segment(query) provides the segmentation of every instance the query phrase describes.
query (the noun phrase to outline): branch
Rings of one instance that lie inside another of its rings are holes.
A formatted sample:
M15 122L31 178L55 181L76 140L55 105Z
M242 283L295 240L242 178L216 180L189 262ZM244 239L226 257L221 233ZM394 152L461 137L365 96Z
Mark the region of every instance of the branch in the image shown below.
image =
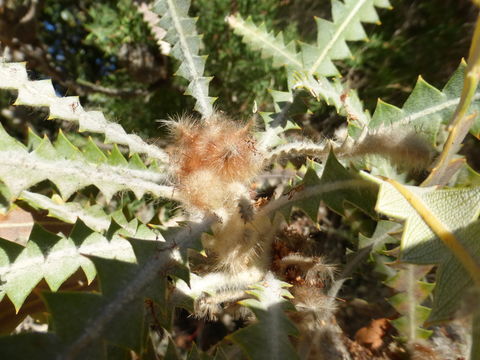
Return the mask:
M19 24L23 25L35 20L36 21L40 8L43 7L43 0L42 2L38 0L31 0L31 3L29 8L26 14L20 19Z

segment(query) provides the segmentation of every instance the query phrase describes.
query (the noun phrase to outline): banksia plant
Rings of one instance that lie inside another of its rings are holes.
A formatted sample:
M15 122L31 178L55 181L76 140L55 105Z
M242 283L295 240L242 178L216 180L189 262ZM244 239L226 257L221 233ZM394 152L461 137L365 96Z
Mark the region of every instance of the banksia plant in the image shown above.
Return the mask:
M106 118L100 111L85 110L76 96L61 97L49 80L30 80L26 63L0 62L0 88L14 92L15 104L49 111L48 119L79 127L76 135L72 129L40 137L31 129L26 141L14 138L7 127L0 127L0 204L5 212L20 208L36 218L25 244L0 238L0 318L0 358L13 359L171 359L188 358L267 359L398 358L420 346L436 354L447 322L454 320L465 325L455 335L468 346L454 348L458 357L479 359L480 332L471 322L479 316L478 304L464 300L480 288L479 245L480 177L458 150L468 133L479 138L480 93L477 89L480 60L480 26L477 22L469 54L440 91L420 77L401 109L380 100L372 115L364 109L360 96L339 77L344 68L337 63L351 57L350 41L366 40L365 23L379 23L379 10L391 7L387 0L332 1L332 20L316 18L318 34L315 44L284 41L284 37L236 11L224 19L232 34L286 72L282 91L271 89L273 104L251 104L255 114L235 114L235 119L213 106L202 43L188 0L159 0L138 7L162 53L173 56L176 74L186 81L181 90L195 99L191 109L177 109L182 115L161 122L167 136L155 146ZM384 313L377 323L390 324L391 333L369 334L368 320L352 331L348 320L357 284L368 278L382 291ZM331 135L308 138L305 130L319 108L325 102L344 121ZM354 331L374 337L375 348L360 342ZM211 325L223 328L212 340L205 341ZM28 321L41 323L43 327L29 326ZM45 215L55 218L55 228Z

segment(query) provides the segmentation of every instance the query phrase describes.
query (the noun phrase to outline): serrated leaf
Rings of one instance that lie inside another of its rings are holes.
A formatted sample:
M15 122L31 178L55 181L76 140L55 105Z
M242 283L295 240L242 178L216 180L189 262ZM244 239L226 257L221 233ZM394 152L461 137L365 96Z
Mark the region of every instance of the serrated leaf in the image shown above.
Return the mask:
M99 164L102 163L106 163L108 159L106 155L100 150L91 137L89 137L86 144L82 149L82 150L86 160L90 162Z
M373 234L370 238L367 237L362 234L359 234L359 242L358 247L360 249L371 246L371 252L377 252L383 249L386 244L394 244L398 243L398 240L391 236L391 233L399 231L402 227L397 223L389 221L382 220L379 221Z
M0 249L0 275L1 282L0 289L0 295L6 294L10 299L18 311L26 298L41 279L44 278L49 286L54 291L80 267L84 270L88 280L92 281L96 273L90 261L82 255L87 254L133 262L135 258L130 244L124 239L116 235L110 240L86 227L82 222L77 222L69 237L54 235L44 230L36 224L25 247L12 246L10 242L0 241Z
M377 205L377 210L382 213L395 218L406 220L401 242L401 261L421 264L439 264L433 307L429 320L431 322L449 319L459 306L461 299L461 295L472 283L472 277L476 281L479 273L477 262L480 257L480 248L478 244L477 237L480 230L480 223L476 220L480 212L480 188L454 189L437 190L433 188L423 188L401 185L391 181L380 181L381 185Z
M92 293L60 293L44 294L52 312L53 322L62 346L56 348L58 358L70 358L74 356L82 359L94 356L93 359L103 359L106 342L123 345L137 351L141 352L144 304L144 298L150 298L154 301L162 301L161 296L165 277L159 277L159 273L166 275L172 267L172 260L176 261L179 253L185 253L192 243L196 242L199 236L210 227L214 219L207 219L201 223L196 224L176 234L167 240L163 249L152 254L146 261L130 264L118 261L93 258L99 274L102 294ZM78 316L82 318L70 326L67 320ZM125 332L125 328L133 329L132 331Z
M398 292L400 292L387 300L402 316L392 322L399 332L401 336L404 336L411 344L421 339L427 339L432 332L421 328L428 317L430 313L431 309L421 305L424 300L430 295L435 285L420 280L431 270L432 266L423 266L408 264L402 264L396 274L384 283ZM396 268L392 264L391 268Z
M190 6L190 0L158 0L154 3L152 11L161 17L159 24L162 28L167 29L165 39L174 46L170 52L176 59L180 61L180 66L176 74L190 81L185 94L193 96L196 100L195 110L199 111L204 117L209 117L213 112L212 104L216 99L208 96L208 84L211 79L203 76L206 57L198 55L201 43L201 39L196 30L195 19L188 17L188 13Z
M62 300L63 294L58 293L50 295L50 299L55 299L57 303L61 303L61 310L67 317L72 307L85 314L86 320L82 326L72 331L75 335L82 331L88 321L88 313L92 316L98 316L98 308L105 307L109 299L112 299L126 288L139 271L138 265L109 259L89 257L94 263L97 270L102 293L101 304L97 304L96 308L82 310L83 306L81 297L72 297L72 301L76 304L65 305ZM105 339L111 343L134 350L138 353L142 353L142 345L146 334L142 331L143 327L144 316L143 309L144 309L143 298L139 298L140 301L133 301L129 306L129 311L122 313L122 316L116 317L109 326L109 331L105 335ZM165 288L163 284L164 279L159 279L157 282L152 284L148 291L148 297L156 299L161 299ZM58 313L52 312L53 319L57 318L60 322L64 321L58 318ZM126 327L130 331L125 331Z
M13 198L18 197L22 191L44 180L48 179L57 185L64 199L68 199L73 192L92 184L98 187L109 200L117 192L123 190L132 190L139 199L148 191L155 195L170 197L171 193L169 186L158 185L162 180L162 175L149 170L136 170L129 168L128 163L117 150L106 160L116 165L91 162L97 160L104 161L97 148L90 143L89 151L90 155L88 159L84 157L64 140L60 140L56 149L47 138L43 139L33 152L29 152L26 148L15 145L0 125L0 142L2 138L14 146L0 149L0 178L7 187ZM170 192L167 196L166 190ZM62 153L66 150L66 154Z
M282 137L283 133L289 130L295 129L299 129L298 125L296 125L292 122L287 120L284 124L280 124L276 122L274 113L265 112L261 112L260 115L264 123L265 127L265 131L260 133L258 141L260 148L265 149L271 148L280 144L284 143L285 141Z
M284 298L292 298L290 293L284 288L289 286L289 285L274 278L272 274L267 274L265 280L255 286L250 292L255 298L244 300L239 303L248 307L254 312L258 322L237 331L227 337L239 345L247 355L250 358L254 360L261 359L298 359L299 357L289 340L288 336L295 335L299 332L285 314L284 311L293 309L293 305Z
M348 89L337 79L329 80L325 77L320 76L316 77L305 72L296 72L293 77L292 85L293 89L304 89L318 100L323 100L329 105L334 105L339 115L346 116L350 125L360 128L365 128L370 121L370 116L368 111L364 110L361 102L356 91L352 89Z
M145 164L143 162L138 154L134 154L130 159L128 163L130 168L140 170L146 170L147 168Z
M144 153L151 157L160 161L163 163L168 161L168 155L156 146L145 143L141 138L136 135L127 134L123 128L118 124L107 121L101 112L95 111L85 111L80 104L78 97L59 97L57 96L50 80L45 80L29 81L27 73L25 63L10 63L0 62L0 88L7 89L14 89L18 90L18 96L15 105L25 105L37 107L47 106L50 111L49 119L61 119L79 124L80 131L85 131L104 134L107 142L109 141L128 146L132 153Z
M433 331L425 329L420 327L415 327L413 330L413 334L406 317L402 317L391 321L391 322L400 333L403 334L409 333L413 339L422 340L426 340L432 335ZM420 323L424 322L430 313L430 309L425 307L419 306L417 305L415 308L415 313L417 314L417 318Z
M17 312L26 298L37 284L43 277L43 271L41 271L46 260L44 253L52 245L59 241L58 237L45 231L36 225L32 230L31 239L20 254L10 263L3 263L0 269L0 276L2 280L1 287L5 293L14 305ZM2 250L8 250L7 247Z
M32 150L36 148L41 144L42 140L43 139L36 134L35 134L31 128L29 128L28 131L28 135L27 146L29 150Z
M0 264L2 267L10 263L14 262L15 260L24 249L24 247L16 243L0 238ZM0 276L0 302L6 294L6 289L4 285L6 281L3 271Z
M273 57L273 66L277 67L284 66L290 67L293 70L302 70L302 63L294 43L293 42L287 45L284 43L283 36L281 32L276 36L271 32L268 32L264 24L257 27L249 16L246 21L239 15L230 15L227 19L228 24L233 28L236 34L242 36L243 41L252 47L252 49L261 51L264 57Z
M118 148L119 147L115 144L108 157L108 162L110 165L117 166L124 166L128 165L128 162L122 154Z
M436 138L440 125L449 121L460 101L460 94L462 90L465 68L465 63L462 62L452 76L445 86L441 91L426 82L423 78L419 77L417 84L402 108L398 108L382 101L378 102L377 107L369 124L369 129L379 129L391 127L393 132L394 128L403 129L413 129L418 134L425 137L432 145L436 145ZM480 108L480 91L474 95L469 115Z
M164 244L163 248L153 253L147 259L137 259L137 263L133 263L96 257L90 257L98 271L102 293L59 292L55 293L45 293L43 296L52 315L53 332L32 336L17 336L10 338L11 344L25 346L27 350L36 349L42 350L44 344L52 346L45 353L51 358L76 358L98 360L107 359L107 353L112 354L108 348L113 344L118 344L123 348L134 350L140 355L144 352L144 340L146 335L144 321L145 299L163 304L165 299L166 276L172 268L172 262L182 258L179 253L185 254L192 244L196 243L203 232L207 230L215 219L209 218L200 223L194 224L170 237ZM84 243L84 239L88 237L89 230L84 225L75 227L71 235L76 243ZM8 343L0 351L6 350L11 352L12 347ZM45 359L41 354L35 354L32 358ZM21 256L17 249L15 254L9 254ZM0 338L1 344L4 338Z
M377 189L375 185L369 183L365 184L365 180L359 175L345 169L336 158L332 151L327 160L321 179L321 184L329 184L342 181L353 183L358 180L358 184L343 189L336 192L328 192L323 196L323 200L331 209L340 214L344 214L344 204L347 202L360 209L373 218L377 217L373 209L374 209L377 193Z
M53 145L55 146L56 152L62 154L66 159L70 159L74 160L79 159L83 156L82 155L81 151L70 142L65 136L62 130L60 129L58 133L58 135Z
M465 73L461 97L458 105L453 116L448 123L448 136L443 146L442 152L433 165L432 171L422 184L423 186L436 185L446 185L450 179L459 167L459 162L454 159L455 155L459 152L462 142L470 130L474 136L478 136L478 125L480 121L479 119L475 125L475 118L478 118L478 111L471 114L467 113L475 99L479 81L480 65L480 22L477 20L469 53L468 63L465 69Z
M332 60L347 58L351 54L345 41L354 41L366 39L366 35L361 23L364 22L378 22L378 18L374 6L385 7L386 3L381 3L370 0L346 0L343 2L336 0L332 0L332 8L333 22L318 18L316 19L317 25L317 41L316 45L302 44L302 55L304 67L310 75L317 74L325 76L337 75L338 71L332 62Z
M240 271L235 274L220 272L214 272L201 276L194 274L195 273L189 274L189 283L185 280L177 281L176 285L176 289L186 296L194 300L206 294L212 296L224 296L225 290L226 289L239 292L243 292L255 285L255 280L252 279L252 273L248 271Z
M285 93L290 99L286 102L292 102L292 90L299 88L304 88L317 98L321 96L328 104L333 104L342 115L347 116L351 123L361 128L365 127L369 120L369 115L364 110L355 92L347 89L337 80L332 83L324 76L338 73L330 59L348 57L350 53L344 41L332 45L332 50L321 66L323 71L312 71L308 69L310 58L314 58L320 52L325 50L323 46L318 47L307 44L302 44L302 61L293 42L285 45L281 31L276 37L272 32L267 31L265 25L256 26L249 17L246 21L239 14L228 17L227 21L237 35L242 36L243 41L253 49L261 51L263 57L273 57L273 66L284 66L287 71L289 91ZM325 28L331 29L330 22L320 19L316 19L318 26L318 36L320 43L329 36L329 31L325 32ZM347 14L340 14L339 7L348 8L353 4L350 0L346 7L337 1L332 1L335 22L342 22ZM375 14L373 4L361 4L360 15L363 21L371 21L371 13ZM341 35L342 31L347 31L342 35L351 40L358 39L357 32L352 24L350 29L344 29L345 24L338 26L342 29L337 36ZM280 112L277 104L283 102L280 98L274 96L276 112ZM374 3L379 7L385 7L385 3ZM357 25L363 31L359 21ZM315 72L317 78L312 77ZM291 108L287 104L284 108Z
M142 4L137 7L137 9L143 16L143 20L146 22L155 38L160 50L163 55L168 55L171 50L171 45L167 42L163 40L166 35L167 31L159 26L158 24L160 20L156 13L151 11L150 7L144 4Z
M101 206L95 205L88 207L82 207L79 203L71 202L65 202L58 196L51 198L40 194L24 191L20 195L20 199L25 201L34 208L39 209L44 209L48 210L48 215L56 218L68 223L74 223L80 218L84 223L92 229L99 232L107 230L110 224L110 218L106 215Z
M307 212L306 213L316 221L316 217L320 200L325 202L328 207L339 214L343 215L345 210L344 208L346 204L350 204L359 209L371 217L376 218L376 214L374 210L374 205L376 200L377 186L372 182L353 172L346 169L339 163L334 154L330 152L321 177L319 180L315 169L309 169L306 174L306 184L301 183L287 192L283 197L271 202L263 208L264 213L272 214L279 210L288 220L293 205Z
M411 301L416 300L416 302L421 303L432 291L434 284L426 283L420 280L431 270L431 266L405 265L401 265L399 270L396 275L388 279L385 284L400 292L408 292L411 296Z
M313 196L308 199L308 201L304 201L300 202L297 206L301 208L313 221L317 221L318 210L322 199L322 195L317 195L318 196ZM302 185L306 187L313 186L321 184L321 182L317 175L315 169L309 168L304 176L302 181ZM287 215L286 218L290 218Z

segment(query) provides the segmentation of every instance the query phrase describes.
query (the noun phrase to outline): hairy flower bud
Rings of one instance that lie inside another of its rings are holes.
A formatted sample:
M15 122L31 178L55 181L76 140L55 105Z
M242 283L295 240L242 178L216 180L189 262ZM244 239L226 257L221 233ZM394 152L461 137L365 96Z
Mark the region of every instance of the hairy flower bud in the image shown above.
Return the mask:
M252 136L252 123L239 124L216 112L210 117L201 122L190 117L182 117L176 122L168 122L174 141L170 154L172 161L171 172L181 195L181 199L187 206L197 210L216 212L222 209L228 211L237 207L238 200L246 193L246 187L259 172L262 167L263 157L257 149L255 140Z

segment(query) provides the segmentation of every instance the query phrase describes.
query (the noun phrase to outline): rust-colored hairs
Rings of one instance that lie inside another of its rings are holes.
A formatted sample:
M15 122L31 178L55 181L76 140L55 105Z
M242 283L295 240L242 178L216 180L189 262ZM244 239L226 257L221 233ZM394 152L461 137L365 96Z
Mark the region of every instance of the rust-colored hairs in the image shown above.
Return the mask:
M244 194L245 186L258 174L262 167L263 158L257 149L255 140L252 135L252 122L245 124L240 124L229 119L220 113L216 113L201 122L191 117L185 116L167 123L170 129L174 142L170 155L172 160L172 168L171 173L185 203L198 210L207 211L215 211L221 208L235 207L240 196Z

